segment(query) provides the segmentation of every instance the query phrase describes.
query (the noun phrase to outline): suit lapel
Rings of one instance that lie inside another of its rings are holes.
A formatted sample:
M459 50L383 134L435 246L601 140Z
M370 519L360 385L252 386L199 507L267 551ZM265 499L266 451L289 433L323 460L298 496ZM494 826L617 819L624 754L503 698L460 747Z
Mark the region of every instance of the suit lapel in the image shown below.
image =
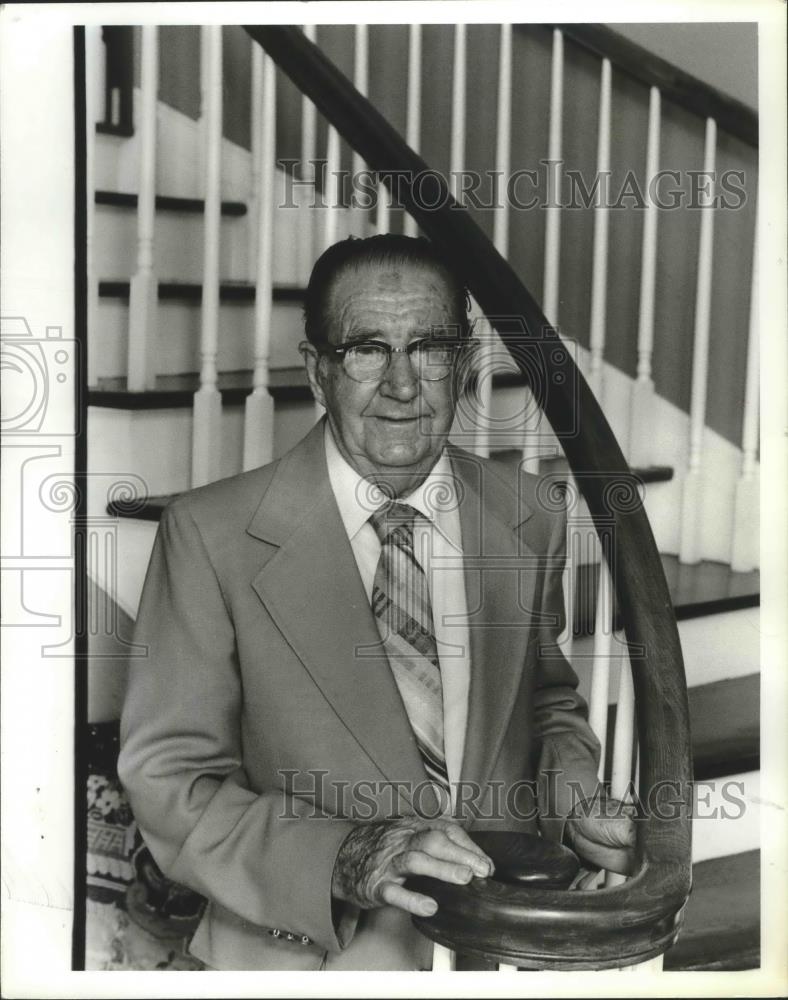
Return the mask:
M484 787L495 764L521 681L530 631L528 614L523 609L533 609L535 572L534 555L522 541L518 528L532 514L523 501L490 465L467 453L451 449L450 453L455 474L462 487L461 517L471 656L471 676L468 719L461 778Z
M279 547L253 580L253 588L341 721L387 780L406 783L411 788L426 779L418 748L388 662L381 648L379 635L328 479L321 421L300 446L284 458L247 531Z

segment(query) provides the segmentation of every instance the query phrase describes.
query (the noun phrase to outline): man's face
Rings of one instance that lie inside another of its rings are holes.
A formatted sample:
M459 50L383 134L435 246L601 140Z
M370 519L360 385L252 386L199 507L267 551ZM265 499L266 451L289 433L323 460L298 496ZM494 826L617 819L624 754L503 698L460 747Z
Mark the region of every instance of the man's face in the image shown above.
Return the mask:
M406 353L393 354L387 371L376 381L359 383L346 375L340 358L307 356L307 371L317 399L326 407L328 419L339 449L347 461L365 478L390 484L398 496L408 493L422 482L441 453L454 419L453 376L437 381L421 380ZM370 338L401 348L430 334L431 328L456 325L450 291L442 274L430 265L411 264L371 265L340 273L329 290L329 343L335 345Z

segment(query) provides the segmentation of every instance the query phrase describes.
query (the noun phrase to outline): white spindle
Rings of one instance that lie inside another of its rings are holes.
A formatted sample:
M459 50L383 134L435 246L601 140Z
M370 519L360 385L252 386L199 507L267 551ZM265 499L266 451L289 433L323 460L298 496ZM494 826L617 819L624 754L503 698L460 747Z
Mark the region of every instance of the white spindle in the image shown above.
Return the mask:
M738 572L752 571L757 564L758 529L758 483L756 458L758 442L759 368L759 261L758 238L759 225L756 220L751 283L749 330L742 437L742 462L740 476L736 489L732 535L731 568Z
M598 399L602 400L604 351L606 328L606 310L609 210L607 203L607 181L610 169L611 68L610 60L605 58L602 62L600 90L597 156L597 176L600 180L594 215L594 230L591 307L589 384Z
M158 28L154 25L143 25L141 29L140 124L140 174L137 213L137 250L136 271L130 282L128 361L127 385L130 390L141 391L154 388L156 376L156 312L158 291L154 270L154 242L156 167L156 133L158 82Z
M476 368L479 379L477 399L478 411L474 416L475 422L473 451L480 457L489 458L491 449L490 430L490 422L492 406L492 365L494 357L494 332L488 319L479 315L474 325L474 335L480 342L479 356Z
M219 252L221 209L222 76L222 28L218 25L203 27L207 60L205 79L206 89L203 97L206 143L205 211L200 358L200 386L195 394L192 463L192 485L198 486L218 478L220 453L221 397L218 387L219 271Z
M275 201L275 178L276 86L275 65L259 46L255 46L255 54L259 52L260 70L253 75L253 82L258 90L252 104L259 109L261 130L258 145L254 152L258 162L256 172L259 182L255 200L258 208L256 229L258 236L255 306L253 391L246 399L244 433L243 468L248 469L267 463L273 458L274 403L268 388L272 312L273 224Z
M251 118L250 127L251 149L251 187L248 235L248 257L249 279L254 282L257 274L257 259L260 239L257 230L257 221L259 217L259 204L261 180L260 175L261 160L260 151L263 127L263 64L264 54L261 45L251 42Z
M589 702L589 724L601 743L601 754L599 768L599 779L603 780L607 737L608 706L610 667L612 652L614 607L614 591L611 571L603 550L600 558L594 631L592 675Z
M340 141L338 131L330 124L328 128L326 177L324 191L325 207L323 240L325 249L337 241L337 236L339 205L339 173L341 168L340 153Z
M613 740L613 751L610 789L612 797L621 801L627 801L632 771L635 702L632 674L628 660L621 663L617 706ZM616 872L608 871L605 875L604 883L606 887L618 885L626 881L626 876Z
M576 522L576 512L579 500L579 488L570 470L567 474L567 525L566 558L562 580L566 621L564 641L561 648L566 659L571 663L574 643L574 620L577 598L577 570L580 563L580 556L582 549L582 536L578 530Z
M682 563L694 563L700 560L699 538L702 472L702 450L705 422L708 368L713 253L714 203L714 175L716 155L716 122L708 117L706 125L704 160L704 172L707 182L701 192L701 214L696 299L690 418L689 460L684 482L679 556Z
M512 24L502 24L499 45L499 69L498 84L496 152L495 170L504 185L510 168L512 96ZM505 258L508 254L508 227L509 219L504 197L496 197L493 238L496 249Z
M450 171L450 189L456 199L459 193L459 178L464 165L466 118L466 25L456 23L454 37L452 96Z
M659 167L661 100L659 88L652 87L650 93L647 147L646 159L647 205L642 236L640 298L639 308L637 376L632 390L630 428L630 460L633 465L642 466L650 464L653 433L654 382L652 376L652 363L657 244L658 204L652 190Z
M312 101L304 94L301 101L301 156L300 175L303 180L311 180L315 186L312 198L307 204L317 200L317 173L315 162L317 155L317 125L316 108ZM301 213L305 229L299 242L299 271L305 283L311 271L316 255L323 249L320 245L315 222L317 212L309 210ZM314 44L317 40L317 30L315 24L306 24L303 29L305 37Z
M562 152L563 86L563 33L556 28L553 33L551 72L547 182L547 196L542 306L548 323L554 326L558 325L558 287L560 268L560 164ZM538 474L542 424L540 404L531 388L526 388L524 394L525 416L524 427L523 456L528 471ZM545 392L547 387L537 387L537 391Z
M499 75L498 84L496 154L495 171L501 178L508 175L510 160L511 114L511 24L502 24L499 47ZM483 457L489 457L491 444L489 431L492 408L492 371L497 345L497 338L488 320L482 317L477 323L476 334L482 343L478 368L484 375L479 386L479 403L480 411L475 430L475 453ZM495 206L493 241L498 252L505 258L508 253L508 214L506 205L502 201Z
M409 45L406 132L407 143L415 152L419 152L420 144L421 120L421 55L422 47L421 24L411 23L409 30ZM415 219L406 213L404 231L406 235L414 237L417 233L417 225Z
M87 330L91 342L87 354L87 381L89 386L97 385L98 352L96 348L96 327L98 298L95 259L95 147L96 125L99 115L102 73L101 69L104 46L101 37L101 28L97 25L86 25L85 30L86 117L85 150L86 185L87 198L86 211L87 302Z
M368 26L364 24L356 24L354 38L354 86L362 95L367 96L368 90ZM352 167L353 173L356 177L364 168L364 162L360 154L354 148L352 158Z
M560 164L562 153L563 82L563 34L556 28L553 33L548 159L550 163L547 174L547 194L545 252L545 266L543 288L543 310L549 323L558 326L558 289L560 266Z
M310 99L304 94L302 98L301 143L301 176L306 179L313 176L317 144L317 131L316 108ZM315 24L304 25L304 34L309 41L315 43L317 37Z
M432 972L454 971L456 967L456 957L455 952L437 943L433 944L433 959Z

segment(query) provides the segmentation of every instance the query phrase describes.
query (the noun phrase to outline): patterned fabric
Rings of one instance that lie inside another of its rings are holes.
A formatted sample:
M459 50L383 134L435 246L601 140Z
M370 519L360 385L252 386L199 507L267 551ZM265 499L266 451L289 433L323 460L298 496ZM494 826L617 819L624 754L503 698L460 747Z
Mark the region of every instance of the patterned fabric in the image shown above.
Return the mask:
M423 516L409 505L391 502L370 516L369 520L381 541L381 551L372 591L372 608L385 650L408 715L427 774L435 786L439 801L446 810L449 804L449 784L444 752L442 683L427 579L414 553L413 527L416 519Z

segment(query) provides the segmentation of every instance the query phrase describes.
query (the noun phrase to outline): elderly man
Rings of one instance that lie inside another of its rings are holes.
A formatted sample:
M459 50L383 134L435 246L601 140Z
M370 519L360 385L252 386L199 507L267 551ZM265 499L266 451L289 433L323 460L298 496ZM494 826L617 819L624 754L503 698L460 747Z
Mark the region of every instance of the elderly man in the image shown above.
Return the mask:
M537 504L534 478L447 445L470 351L465 290L426 240L383 236L337 243L316 262L307 293L303 350L310 384L327 415L293 450L268 466L182 495L164 513L143 592L136 635L150 654L132 669L123 717L119 771L146 841L164 873L204 894L210 902L190 949L210 966L225 969L429 969L431 945L411 924L410 915L435 913L436 901L406 887L412 873L459 884L494 876L493 864L466 832L481 825L564 838L592 863L627 870L633 839L629 820L567 816L577 799L595 792L599 749L574 674L556 646L563 613L561 590L565 521Z

